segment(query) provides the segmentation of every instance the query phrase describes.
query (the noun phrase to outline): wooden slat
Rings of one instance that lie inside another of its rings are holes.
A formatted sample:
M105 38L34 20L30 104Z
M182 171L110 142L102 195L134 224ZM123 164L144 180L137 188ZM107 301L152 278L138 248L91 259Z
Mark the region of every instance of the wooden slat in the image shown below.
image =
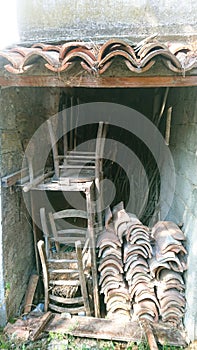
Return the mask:
M86 198L87 212L89 216L88 221L89 238L90 242L91 265L92 274L93 288L94 308L95 313L95 317L100 317L100 304L98 288L98 282L97 267L96 254L95 245L96 247L95 238L95 234L94 227L95 219L93 210L92 189L91 187L90 190L86 192Z
M30 191L31 189L39 184L47 178L53 175L53 173L55 172L51 171L45 174L43 174L34 179L32 179L34 180L30 182L25 184L23 187L23 191L26 192Z
M45 208L40 208L40 217L42 229L45 241L45 247L47 258L49 254L50 245L49 247L49 233L47 224L46 219L46 212Z
M79 304L77 303L83 304L83 297L70 298L66 298L53 295L49 295L49 299L60 303L67 304Z
M57 142L55 137L55 133L54 133L52 124L50 119L47 120L48 127L51 143L52 151L53 155L54 163L55 174L58 179L59 176L59 168L58 153L58 149Z
M45 312L49 311L48 310L48 273L47 269L45 253L44 246L44 242L41 240L39 240L37 244L38 249L41 262L43 275L44 291L45 298L44 307Z
M52 274L52 273L59 274L63 274L68 273L68 274L72 273L76 273L79 271L76 269L49 269L48 272Z
M141 341L145 340L143 335L143 331L137 322L132 323L123 319L116 319L110 320L98 318L74 316L70 319L62 319L57 315L47 328L47 331L53 331L66 334L71 334L75 336L91 338L111 340L116 340L130 342L128 341L134 342Z
M17 184L18 181L27 174L28 168L24 168L20 170L16 172L15 172L12 174L2 177L1 182L2 180L2 186L5 187L9 187L14 185Z
M139 87L143 88L148 87L176 87L197 86L197 78L195 75L181 76L176 76L172 75L166 76L140 76L122 77L124 76L116 77L103 77L83 76L75 78L74 76L71 80L69 76L67 80L65 78L59 78L58 75L51 76L47 75L41 76L29 76L17 75L9 76L0 76L0 86L23 86L46 87L78 87L87 87L100 88L98 87L112 88L123 87L128 88Z
M143 320L141 323L142 327L144 331L150 348L150 350L158 350L158 348L153 332L153 330L150 323L147 321Z
M72 308L61 307L53 304L49 304L49 308L52 310L57 311L55 312L65 313L76 314L80 312L85 311L85 310L84 306Z
M85 237L78 236L66 237L68 236L62 237L57 236L59 237L57 238L51 238L51 241L54 241L56 245L57 244L66 244L64 245L69 244L77 242L75 241L80 239L83 243L84 243L86 239Z
M70 319L64 319L60 316L56 315L50 324L47 326L46 331L50 331L59 333L70 334L75 336L99 339L113 340L129 342L140 342L145 341L144 331L140 325L136 322L132 322L119 317L112 319L114 320L99 318L74 316ZM179 329L168 326L161 324L154 323L154 327L153 327L158 342L163 345L186 346L186 343L182 333Z
M51 285L67 286L79 286L80 284L80 282L76 280L50 280L49 283Z
M69 164L67 165L60 165L59 168L62 169L80 169L83 167L80 165L76 165L72 164L74 165ZM95 169L95 166L85 166L85 169Z
M53 213L54 220L55 219L69 218L73 218L77 217L87 219L87 214L86 212L82 210L70 209L65 209L67 210L63 210L58 212Z
M85 229L61 229L63 230L58 230L58 234L60 238L61 236L67 234L65 235L69 234L74 235L79 235L79 238L82 234L82 237L85 237L87 230Z
M30 335L30 340L35 341L44 330L44 329L49 321L50 321L53 316L53 315L49 310L45 315L44 314L40 320L39 319L38 325L32 332Z
M49 258L47 261L50 263L61 263L59 264L64 263L77 263L77 260L75 259L57 259Z
M27 289L25 296L25 300L24 305L25 303L24 310L24 314L30 313L32 305L35 292L38 282L39 276L36 274L32 274L29 281Z
M85 308L86 314L88 316L90 316L91 315L89 301L87 289L85 277L83 268L82 251L81 243L82 242L78 241L75 243L77 258L78 258L79 276L80 283L81 289L82 294Z

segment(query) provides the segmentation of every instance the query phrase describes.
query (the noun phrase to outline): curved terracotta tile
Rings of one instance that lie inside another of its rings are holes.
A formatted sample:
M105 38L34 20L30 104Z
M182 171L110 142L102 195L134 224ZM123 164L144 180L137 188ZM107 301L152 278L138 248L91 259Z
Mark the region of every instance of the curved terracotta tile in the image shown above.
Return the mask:
M110 281L123 281L123 278L121 274L113 275L109 274L111 273L105 273L107 274L102 274L104 275L100 276L99 282L99 285L104 285Z
M92 45L91 43L76 41L77 42L73 41L74 42L68 42L61 45L60 54L60 60L64 60L65 56L72 50L77 48L78 50L83 49L89 50L92 49Z
M118 268L114 266L110 265L108 266L107 266L103 269L101 270L100 275L103 276L103 275L105 276L111 274L113 276L115 276L120 273Z
M110 282L112 283L107 283L103 288L102 286L100 293L103 294L108 293L110 289L111 290L116 289L123 286L123 283L121 282Z
M20 74L26 72L32 68L33 68L33 65L29 65L21 68L22 67L18 68L14 68L12 65L8 64L10 65L5 65L4 68L9 72L13 74Z
M129 70L135 73L139 73L137 74L143 73L149 70L156 62L155 60L152 60L149 62L143 67L138 66L136 69L135 65L134 67L131 62L126 59L125 58L125 63Z
M101 61L98 61L98 65L99 69L101 67L107 62L113 59L118 56L121 57L122 57L130 62L133 66L137 68L139 66L138 62L134 59L133 58L131 55L124 51L120 50L116 50L109 53L105 56L104 57Z
M0 51L0 57L4 58L6 60L16 69L22 68L21 67L22 65L24 60L24 56L19 53L13 52L12 53L9 51Z
M106 247L105 249L101 250L99 250L98 257L101 257L101 255L103 259L104 258L109 255L114 255L120 259L121 259L122 256L120 248L118 246L116 249L111 247Z
M130 44L125 41L121 39L117 39L111 38L113 39L110 39L105 43L101 46L98 55L98 61L100 62L105 55L111 50L114 45L121 45L123 47L127 48L131 56L133 56L133 58L135 58L135 54L134 50Z
M117 300L118 301L114 302L110 305L110 309L108 311L112 312L112 313L116 311L114 310L120 309L124 309L122 310L129 311L130 309L130 303L124 303Z
M128 302L130 299L130 297L128 289L121 287L117 289L113 289L109 291L107 295L106 295L104 299L105 303L107 303L109 299L115 296L121 296L127 300Z
M146 44L141 47L137 53L137 57L138 56L141 58L139 59L143 59L146 55L152 51L159 50L169 50L169 48L164 44L157 41L158 42L151 42Z
M170 236L171 235L174 239L179 240L185 240L185 236L184 234L176 224L172 222L168 221L159 221L152 229L152 233L154 238L156 239L156 236L159 235L166 235L166 230Z
M177 281L181 283L183 285L184 285L184 281L182 276L178 272L170 271L165 269L161 272L160 276L160 280L166 283L168 283L170 281Z
M123 269L120 263L121 262L118 262L114 259L109 259L111 260L106 260L100 263L98 269L98 271L102 271L105 267L110 266L110 267L113 266L117 268L120 273L123 273Z

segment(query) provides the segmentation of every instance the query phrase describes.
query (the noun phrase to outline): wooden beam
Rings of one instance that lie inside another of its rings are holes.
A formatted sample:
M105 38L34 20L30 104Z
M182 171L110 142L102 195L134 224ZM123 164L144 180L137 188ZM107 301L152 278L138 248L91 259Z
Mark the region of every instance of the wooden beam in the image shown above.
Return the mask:
M74 316L70 319L66 319L56 314L52 321L45 329L46 332L52 332L68 334L75 336L86 338L93 338L106 340L110 340L132 342L141 342L145 341L145 333L141 325L137 322L132 322L129 320L119 317L112 319L97 318L91 317ZM177 328L164 325L155 322L150 334L150 336L153 331L156 338L157 342L163 345L186 346L186 343L183 335L181 331ZM150 338L151 341L154 338Z
M28 168L23 168L16 172L6 176L2 177L2 186L5 187L9 187L14 185L18 183L17 182L27 174Z
M126 77L122 76L118 77L96 77L91 75L87 76L75 77L70 77L54 75L50 76L46 75L30 76L17 75L8 76L0 77L0 86L13 86L18 87L22 86L41 87L79 87L102 88L121 88L164 87L178 87L197 86L197 76L193 75L189 76L157 76L134 76Z
M33 341L37 340L40 335L44 330L47 324L51 319L53 316L53 314L49 311L41 317L37 325L38 326L34 328L31 333L29 337L30 340Z
M24 314L28 314L31 310L34 296L35 292L38 282L39 276L36 274L32 274L34 275L31 275L28 285L27 290L25 295L25 299Z

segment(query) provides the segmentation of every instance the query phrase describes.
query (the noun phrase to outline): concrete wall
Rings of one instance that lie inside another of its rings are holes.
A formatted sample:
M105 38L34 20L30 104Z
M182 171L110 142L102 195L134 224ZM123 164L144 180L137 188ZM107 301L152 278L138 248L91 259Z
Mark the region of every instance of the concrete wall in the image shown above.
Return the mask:
M160 1L154 0L103 0L102 2L98 0L40 0L17 0L18 19L21 42L49 41L47 42L73 39L100 40L112 37L127 37L133 40L141 38L156 33L162 36L178 37L189 36L197 33L197 23L196 18L197 8L197 4L195 0L182 1L174 0L164 0Z
M19 188L1 188L2 218L1 224L2 238L2 246L0 245L0 251L2 247L3 267L0 263L0 286L1 290L0 297L0 323L4 324L5 319L17 314L19 310L19 306L24 295L31 272L35 269L34 250L32 231L32 224L24 203L22 193ZM42 122L52 114L57 112L58 102L58 91L49 89L23 88L18 89L14 88L0 89L0 111L1 167L1 176L5 176L14 172L20 170L24 153L24 146Z
M197 339L197 140L197 103L196 99L197 93L197 87L185 88L173 89L171 92L171 100L173 108L171 135L170 147L174 160L176 172L176 187L174 201L168 218L178 223L183 223L183 229L187 238L187 248L189 253L188 262L188 270L186 274L187 285L186 294L187 302L185 322L186 327L190 340Z

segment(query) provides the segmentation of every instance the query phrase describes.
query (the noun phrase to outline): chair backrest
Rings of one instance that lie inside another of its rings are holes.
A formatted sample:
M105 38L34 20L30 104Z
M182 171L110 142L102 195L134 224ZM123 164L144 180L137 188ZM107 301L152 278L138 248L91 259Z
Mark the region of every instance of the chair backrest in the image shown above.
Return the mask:
M47 121L50 138L52 149L54 164L54 169L57 180L60 176L60 162L63 160L65 169L67 165L70 168L78 168L83 167L92 168L92 166L85 164L92 163L95 169L95 178L100 176L99 175L102 170L102 161L105 141L107 128L107 124L101 121L98 124L98 128L97 132L95 150L91 151L88 150L84 151L78 151L74 149L68 151L68 141L66 135L63 136L64 142L64 146L63 155L59 155L58 150L58 143L55 135L54 128L50 119L47 120ZM63 115L63 124L65 123L64 119L67 117ZM66 126L62 129L66 132Z
M76 241L80 240L83 246L89 238L88 229L88 221L87 212L80 210L70 209L59 211L54 213L50 212L49 214L50 232L47 224L46 212L45 214L45 208L40 208L40 215L41 223L45 241L46 253L48 257L54 241L57 252L60 248L61 243L63 246L72 247L74 246Z

